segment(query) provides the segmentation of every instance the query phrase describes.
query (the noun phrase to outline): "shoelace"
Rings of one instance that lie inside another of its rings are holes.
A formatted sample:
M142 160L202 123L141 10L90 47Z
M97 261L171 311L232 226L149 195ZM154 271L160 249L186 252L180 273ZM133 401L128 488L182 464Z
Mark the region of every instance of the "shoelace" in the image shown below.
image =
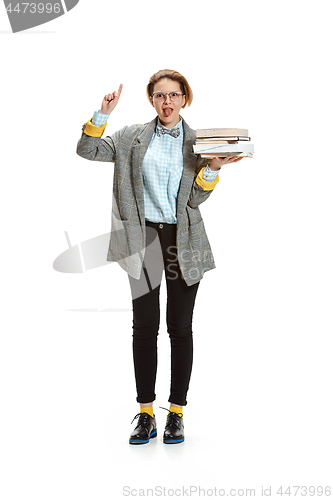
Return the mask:
M131 423L132 424L136 418L139 418L137 425L138 427L139 425L146 426L147 424L148 416L149 416L148 414L143 412L144 413L140 413L136 414Z
M163 407L159 407L162 409L164 409L169 412L167 417L167 424L165 425L169 426L169 425L177 428L180 429L180 423L177 417L183 417L183 414L181 413L170 412L171 411Z

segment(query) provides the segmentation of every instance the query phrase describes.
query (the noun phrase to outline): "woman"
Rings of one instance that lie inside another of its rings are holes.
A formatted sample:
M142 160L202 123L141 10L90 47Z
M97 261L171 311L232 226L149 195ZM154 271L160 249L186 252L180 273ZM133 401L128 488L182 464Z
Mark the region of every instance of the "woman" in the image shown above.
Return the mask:
M109 137L101 139L109 116L118 103L122 90L122 85L114 92L105 96L100 109L83 127L83 133L76 152L85 159L114 162L114 175L111 235L107 261L117 261L128 274L131 288L133 308L133 354L137 393L137 400L140 404L140 413L133 418L139 420L129 439L130 444L148 443L151 438L156 437L157 430L153 407L157 362L157 340L160 316L159 305L159 293L163 266L165 271L167 290L167 326L171 344L171 373L170 406L163 438L165 444L184 442L184 429L182 408L187 404L186 398L191 374L193 355L192 322L193 309L199 283L205 271L216 268L198 206L210 196L218 181L218 171L222 165L239 161L237 157L215 158L210 162L192 153L196 134L180 116L180 110L191 104L193 97L192 91L187 81L180 73L170 70L161 70L151 77L147 86L147 95L158 116L148 124L126 127Z

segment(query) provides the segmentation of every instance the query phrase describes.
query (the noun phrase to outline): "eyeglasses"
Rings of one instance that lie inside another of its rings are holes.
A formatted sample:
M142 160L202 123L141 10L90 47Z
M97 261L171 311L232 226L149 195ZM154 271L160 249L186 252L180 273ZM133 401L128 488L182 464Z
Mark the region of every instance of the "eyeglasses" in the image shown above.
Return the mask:
M180 97L184 95L183 93L177 92L163 93L157 92L152 94L152 97L155 97L155 100L159 102L164 101L165 101L167 95L170 99L173 102L178 102L180 98Z

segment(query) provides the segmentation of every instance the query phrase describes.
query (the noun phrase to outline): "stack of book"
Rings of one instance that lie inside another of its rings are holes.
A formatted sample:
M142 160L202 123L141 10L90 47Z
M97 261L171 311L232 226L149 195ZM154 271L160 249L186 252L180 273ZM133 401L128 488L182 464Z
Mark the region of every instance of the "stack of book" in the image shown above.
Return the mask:
M229 156L252 157L254 152L254 148L253 144L249 144L250 139L247 129L229 128L219 128L215 129L200 129L196 130L196 141L193 147L194 153L199 154L204 158L225 157Z

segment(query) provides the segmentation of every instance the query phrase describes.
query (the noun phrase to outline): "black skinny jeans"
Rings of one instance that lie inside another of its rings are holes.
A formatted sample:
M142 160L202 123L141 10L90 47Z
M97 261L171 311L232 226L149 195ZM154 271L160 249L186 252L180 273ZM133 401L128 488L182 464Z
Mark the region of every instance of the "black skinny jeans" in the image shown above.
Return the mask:
M157 366L157 341L160 319L159 293L163 267L165 272L167 291L167 327L171 344L171 384L169 402L183 406L187 404L186 398L192 369L193 355L192 320L194 304L199 282L189 287L182 277L177 258L176 247L176 224L154 223L146 221L146 233L147 241L143 268L139 281L129 276L132 294L133 314L133 353L138 403L147 403L155 400L155 386Z

